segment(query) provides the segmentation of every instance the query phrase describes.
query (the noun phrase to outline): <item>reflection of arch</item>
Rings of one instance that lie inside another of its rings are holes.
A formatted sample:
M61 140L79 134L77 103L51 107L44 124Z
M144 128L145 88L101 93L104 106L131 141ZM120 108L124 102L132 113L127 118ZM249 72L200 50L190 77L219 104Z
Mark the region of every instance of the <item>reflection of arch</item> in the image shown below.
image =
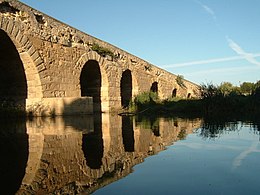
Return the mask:
M135 143L134 139L133 121L129 116L122 116L122 135L124 147L126 152L134 152L134 144L135 146L134 141Z
M120 83L121 102L121 106L124 107L128 107L131 99L132 97L132 75L130 70L128 69L123 72L122 77Z
M94 107L94 111L99 112L101 112L101 74L98 62L93 60L89 60L84 66L82 69L81 75L80 76L81 96L89 96L93 98Z
M35 118L35 120L27 120L26 123L26 132L28 136L29 149L29 153L26 170L26 173L23 179L22 184L25 185L32 185L35 179L37 172L40 168L41 160L42 155L44 146L44 137L43 130L44 126L42 123L42 119L44 118Z
M40 79L39 72L45 69L45 67L41 58L38 52L34 47L28 38L20 28L22 25L20 22L16 21L10 20L2 16L0 16L0 21L2 21L2 25L0 26L1 36L6 37L5 34L6 35L8 36L15 46L15 47L18 52L23 65L24 73L25 71L27 85L28 89L27 97L28 99L33 98L38 98L43 97L42 91L42 87ZM7 40L6 38L4 39Z
M172 92L172 97L177 97L177 89L175 88Z
M100 89L100 97L101 107L100 109L102 112L110 110L109 109L109 94L108 96L109 90L109 84L107 75L106 71L108 68L106 63L108 62L104 59L105 58L100 57L97 53L92 51L93 52L89 52L82 55L78 61L75 68L81 71L81 75L84 70L83 69L89 62L90 64L91 62L92 66L96 66L96 72L99 72L97 71L97 67L96 65L98 65L99 66L100 76L100 80L101 84ZM81 86L81 78L79 78L79 86ZM92 64L97 64L95 65L94 65Z
M26 133L25 121L19 122L12 122L8 121L8 123L1 121L0 141L0 152L1 156L0 167L0 182L1 194L15 194L20 187L24 176L26 172L26 168L28 157L28 136Z
M94 132L88 133L89 134L84 134L82 138L82 149L88 166L93 169L100 169L100 168L102 165L102 160L104 152L104 145L102 135L102 118L101 113L98 113L94 115Z
M158 82L153 82L151 87L150 90L151 92L158 93Z

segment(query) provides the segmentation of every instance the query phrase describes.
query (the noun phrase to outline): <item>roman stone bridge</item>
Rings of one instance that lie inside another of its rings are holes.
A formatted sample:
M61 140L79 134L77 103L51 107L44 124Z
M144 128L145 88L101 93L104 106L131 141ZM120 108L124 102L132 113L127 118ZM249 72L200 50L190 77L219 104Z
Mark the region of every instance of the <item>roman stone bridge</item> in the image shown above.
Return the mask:
M93 109L97 111L107 112L114 111L126 106L133 97L139 93L152 91L158 93L159 98L163 99L175 96L180 97L194 97L198 96L198 86L195 84L184 79L178 82L177 76L153 65L110 44L82 32L50 17L16 0L0 0L0 97L1 101L11 101L17 103L29 112L36 115L92 113Z

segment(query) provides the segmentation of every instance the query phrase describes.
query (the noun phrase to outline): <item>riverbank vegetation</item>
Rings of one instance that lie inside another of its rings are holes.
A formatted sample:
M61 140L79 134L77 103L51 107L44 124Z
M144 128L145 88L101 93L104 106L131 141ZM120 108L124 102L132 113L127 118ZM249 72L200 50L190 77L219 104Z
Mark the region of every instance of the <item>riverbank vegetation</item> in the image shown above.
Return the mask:
M187 99L171 98L162 101L158 98L157 94L153 92L149 92L143 93L135 97L130 106L130 110L139 113L147 114L174 115L186 115L202 117L210 116L241 115L249 114L252 115L256 114L260 114L260 81L254 83L245 82L238 86L233 86L231 83L225 82L218 86L210 83L208 84L202 84L200 87L201 98L197 99Z

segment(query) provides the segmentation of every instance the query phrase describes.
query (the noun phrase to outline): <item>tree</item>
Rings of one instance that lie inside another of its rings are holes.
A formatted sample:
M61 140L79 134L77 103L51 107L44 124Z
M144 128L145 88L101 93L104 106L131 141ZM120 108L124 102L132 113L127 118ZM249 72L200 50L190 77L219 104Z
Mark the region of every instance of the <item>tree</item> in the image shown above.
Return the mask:
M252 93L254 89L255 84L250 82L243 82L240 86L241 91L244 95L248 95L252 94Z
M219 87L220 92L225 96L229 95L234 89L234 86L229 82L222 82Z
M209 99L217 96L218 94L219 96L219 91L218 86L217 88L214 84L210 83L208 84L202 84L200 85L200 89L201 97L204 99Z

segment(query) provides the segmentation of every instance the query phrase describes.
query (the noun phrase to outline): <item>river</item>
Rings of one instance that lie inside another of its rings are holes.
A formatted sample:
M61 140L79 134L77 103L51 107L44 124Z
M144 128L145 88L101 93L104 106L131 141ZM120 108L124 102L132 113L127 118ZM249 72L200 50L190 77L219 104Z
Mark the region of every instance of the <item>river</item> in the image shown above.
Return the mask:
M106 114L91 116L45 118L34 118L30 120L1 120L0 127L0 150L1 154L0 171L0 193L5 195L12 194L237 194L260 194L259 184L260 176L260 145L259 136L260 124L259 120L246 120L218 121L199 118L188 119L175 117L171 118L153 117L147 118L139 116L131 117Z

